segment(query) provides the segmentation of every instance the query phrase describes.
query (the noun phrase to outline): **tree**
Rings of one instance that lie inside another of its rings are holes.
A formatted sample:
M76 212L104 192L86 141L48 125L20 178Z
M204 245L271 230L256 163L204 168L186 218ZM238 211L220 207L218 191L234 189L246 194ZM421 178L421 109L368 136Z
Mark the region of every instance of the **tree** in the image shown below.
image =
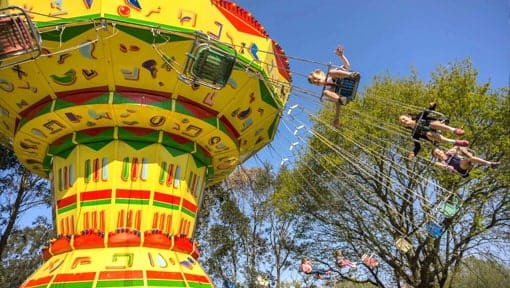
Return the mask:
M0 209L0 259L3 257L10 236L16 229L18 222L24 213L31 209L42 205L49 207L51 197L48 182L27 170L16 158L13 152L5 147L0 145L0 173L2 173L0 180Z
M483 260L470 256L462 261L462 265L454 283L454 287L459 288L483 288L481 287L501 288L510 286L510 269L491 259L487 260Z
M510 103L507 89L490 91L490 83L477 84L477 73L468 59L437 69L429 83L419 81L415 72L407 78L376 77L360 98L343 109L341 130L329 125L333 108L326 107L319 116L311 115L313 123L307 143L291 174L294 181L293 189L280 197L294 199L295 211L303 211L302 215L309 218L315 228L310 230L314 245L305 247L306 251L320 259L340 247L348 255L359 262L360 255L374 252L382 263L373 270L361 264L362 272L341 274L344 280L363 281L382 287L402 287L408 285L415 287L454 287L448 280L452 274L458 272L467 253L491 246L500 245L508 248L508 241L503 239L509 232L509 171L510 139L509 135ZM398 126L398 115L409 112L418 112L433 99L437 100L440 111L450 116L450 124L456 127L464 127L472 148L483 158L502 161L503 165L496 170L477 166L466 179L435 169L427 156L432 146L423 142L424 150L416 160L410 162L406 157L412 143L409 131ZM444 204L451 204L457 199L462 207L451 216L440 212ZM401 238L413 246L406 252L398 251L395 244Z
M49 223L47 218L40 216L35 218L31 226L28 226L22 229L14 229L9 238L7 248L2 259L2 264L0 267L0 283L4 283L7 285L2 287L19 287L31 274L38 267L42 264L43 260L40 252L43 245L54 235L51 223Z
M202 210L210 211L200 215L199 226L199 239L204 239L208 246L203 248L204 256L207 260L204 265L212 277L218 279L226 279L235 283L243 284L242 287L266 287L272 283L277 287L282 287L282 272L290 267L298 267L290 253L299 232L298 218L285 211L277 211L275 203L275 189L285 189L284 185L280 184L273 174L269 165L264 163L264 167L250 168L241 167L228 177L224 184L212 187L205 194ZM205 219L215 219L215 221L209 221Z

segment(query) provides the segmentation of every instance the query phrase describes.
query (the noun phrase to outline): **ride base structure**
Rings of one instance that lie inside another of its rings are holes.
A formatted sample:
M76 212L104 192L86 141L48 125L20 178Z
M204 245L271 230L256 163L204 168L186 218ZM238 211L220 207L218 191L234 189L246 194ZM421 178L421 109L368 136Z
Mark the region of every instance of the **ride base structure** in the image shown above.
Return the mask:
M54 199L54 220L57 237L43 248L44 263L21 287L213 287L212 281L197 262L201 251L193 239L196 218L205 187L220 182L238 165L273 140L280 116L290 91L290 77L287 58L279 45L269 37L262 26L245 10L231 2L218 0L172 1L115 0L51 1L9 1L0 8L0 135L4 145L11 147L21 162L34 173L51 180Z

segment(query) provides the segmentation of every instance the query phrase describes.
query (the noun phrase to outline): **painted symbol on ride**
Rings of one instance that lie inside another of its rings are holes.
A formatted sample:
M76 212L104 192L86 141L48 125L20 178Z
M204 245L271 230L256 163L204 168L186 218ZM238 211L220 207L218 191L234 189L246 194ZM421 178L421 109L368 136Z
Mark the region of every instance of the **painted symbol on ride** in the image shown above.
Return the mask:
M271 63L266 63L267 71L268 69L268 74L272 74L273 68L274 70L275 65L273 60L271 60Z
M54 74L50 75L50 78L57 84L64 86L68 86L73 84L76 80L76 72L74 69L70 69L62 75L56 75Z
M224 143L221 143L221 137L217 136L212 136L208 141L209 145L213 146L216 150L216 152L220 152L225 151L229 149Z
M54 259L53 261L49 262L45 270L49 270L49 273L52 273L60 267L64 262L64 260L62 259Z
M67 112L66 114L65 112L65 115L70 122L76 123L80 123L80 121L82 117L81 115L78 115L71 112Z
M18 88L23 89L31 90L33 93L37 93L38 90L37 87L32 87L28 81L25 82L25 83L19 86L18 87Z
M227 84L231 86L233 89L237 89L237 85L238 86L236 81L234 79L230 78L229 78L227 82Z
M90 9L92 5L94 0L85 0L83 1L87 9Z
M123 44L121 44L120 43L119 48L122 53L127 53L129 51L134 52L138 52L140 49L140 47L135 45L129 45L129 47Z
M0 77L0 89L7 92L12 92L14 90L14 86L13 86L12 82L9 81L5 79L1 79Z
M26 141L30 139L24 139L24 141L20 141L20 147L21 147L25 150L38 150L38 145L33 143L28 143L31 141Z
M142 8L138 0L125 0L125 3L129 6L139 11L139 10L143 9Z
M217 96L216 92L215 91L213 92L208 92L206 96L203 101L203 103L207 105L212 106L214 105L214 100L215 96Z
M259 50L257 45L254 43L252 43L249 50L251 54L255 61L260 61L260 60L257 54Z
M123 124L130 126L139 124L139 122L137 121L122 121Z
M243 120L249 117L251 113L252 112L251 107L249 107L245 110L241 111L236 115L239 120Z
M162 116L152 116L150 120L150 126L153 127L158 127L163 125L166 121L166 117Z
M57 62L59 64L64 64L66 59L70 57L72 55L69 53L63 53L65 54L60 54L59 59Z
M154 78L158 77L157 76L157 70L156 65L157 67L157 63L155 60L151 59L142 63L142 67L146 69L151 73L151 77Z
M118 265L109 265L104 268L109 269L124 269L130 267L132 267L134 259L134 254L132 253L114 253L113 257L112 258L112 263L122 262L121 261L122 259L125 263Z
M248 119L246 119L243 123L241 130L242 131L246 130L247 129L254 123L252 119L250 118Z
M122 112L120 115L121 118L126 118L130 116L132 114L136 113L137 111L137 110L130 108L128 109L125 110L127 111Z
M193 268L192 264L188 261L187 260L183 260L179 262L181 265L191 270Z
M222 170L224 170L229 169L233 167L237 161L237 158L235 157L225 157L220 159L219 160L223 163L220 163L217 167L217 169Z
M88 70L89 69L82 69L82 74L86 80L89 80L97 76L98 74L96 70L92 69Z
M95 43L88 40L81 43L79 44L84 46L80 46L79 51L82 56L88 59L97 59L94 55L95 47Z
M234 44L234 37L228 32L226 32L226 36L229 40L230 38L230 43L232 46L236 46Z
M112 119L109 114L108 112L97 113L95 110L90 109L89 111L88 109L88 115L95 120L106 119L106 120L110 120Z
M221 36L223 25L223 24L217 21L215 21L214 24L219 27L218 30L218 32L216 33L209 31L206 33L214 39L217 40L219 40Z
M86 265L91 264L91 260L89 256L84 256L86 257L76 257L73 262L71 266L71 269L75 269L80 265Z
M240 48L239 49L239 53L244 54L244 49L246 48L246 44L245 42L241 42Z
M28 105L28 104L23 98L21 101L16 103L17 107L21 109L22 108Z
M201 134L202 130L201 128L193 125L189 125L183 132L183 134L184 134L191 137L196 137Z
M39 137L45 138L47 137L40 129L34 128L32 130L31 128L31 133L36 136Z
M196 24L196 19L197 13L194 12L189 10L179 9L178 16L179 22L180 20L181 25L184 25L184 23L189 22L193 28Z
M161 7L158 6L156 9L153 9L148 12L145 16L145 17L149 17L153 14L159 14L161 11Z
M20 68L19 63L18 65L14 65L12 68L13 71L17 73L18 78L21 80L23 76L27 77L28 75L28 73L27 73Z
M117 9L117 13L121 16L125 17L129 17L130 15L131 9L127 6L123 5L119 5Z
M49 132L50 130L50 134L54 134L59 132L63 130L65 127L63 124L56 120L50 120L42 125L45 127Z
M49 15L51 16L64 15L68 13L66 9L65 11L63 5L63 0L53 0L50 5L52 9L56 10L57 11L50 12Z
M132 70L126 69L121 69L121 72L126 80L138 80L139 78L139 69L138 67L134 67Z

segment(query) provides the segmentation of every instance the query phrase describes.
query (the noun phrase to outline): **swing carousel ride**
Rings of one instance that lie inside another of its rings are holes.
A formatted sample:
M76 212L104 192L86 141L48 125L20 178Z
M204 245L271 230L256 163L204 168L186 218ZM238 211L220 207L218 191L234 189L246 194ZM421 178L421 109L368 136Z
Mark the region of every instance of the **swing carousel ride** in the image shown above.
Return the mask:
M69 1L4 0L0 13L0 134L4 144L10 146L24 165L34 173L51 180L54 199L55 228L58 236L43 250L44 263L21 287L212 287L212 282L197 262L200 253L193 239L196 218L205 187L221 181L237 166L272 141L290 90L290 76L287 59L281 47L269 37L262 25L249 13L234 3L222 0L180 1L99 0Z

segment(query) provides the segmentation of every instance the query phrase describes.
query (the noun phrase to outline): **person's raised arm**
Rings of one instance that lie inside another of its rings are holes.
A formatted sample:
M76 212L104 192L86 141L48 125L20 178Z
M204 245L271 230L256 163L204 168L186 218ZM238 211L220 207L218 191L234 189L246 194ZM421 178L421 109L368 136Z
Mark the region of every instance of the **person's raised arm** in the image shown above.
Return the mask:
M335 51L336 55L339 57L343 64L344 69L346 70L350 70L350 63L348 59L347 58L344 53L344 49L342 46L338 46Z

